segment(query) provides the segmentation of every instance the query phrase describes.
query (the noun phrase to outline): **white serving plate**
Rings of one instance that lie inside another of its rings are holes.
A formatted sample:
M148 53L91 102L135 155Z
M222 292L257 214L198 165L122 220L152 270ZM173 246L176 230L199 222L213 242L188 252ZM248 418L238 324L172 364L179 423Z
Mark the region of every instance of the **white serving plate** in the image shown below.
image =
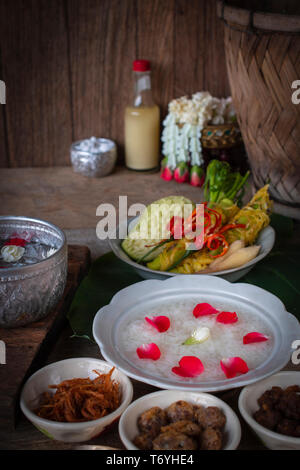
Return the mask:
M243 389L240 395L238 404L241 415L252 429L262 441L267 448L274 450L300 450L300 438L284 435L270 430L264 427L254 420L253 415L259 408L257 401L264 392L275 386L278 386L284 389L293 385L300 385L300 371L282 371L257 383L248 386Z
M194 405L201 405L206 407L211 406L215 406L222 409L226 417L226 424L224 429L225 437L225 444L222 450L233 450L238 447L241 437L241 428L239 420L234 411L222 400L212 395L205 393L198 393L183 391L176 391L164 390L145 395L132 403L124 412L119 422L119 434L123 443L128 450L139 450L132 442L139 433L137 422L139 416L151 407L157 406L164 409L173 403L180 400L186 401Z
M134 268L137 273L144 279L166 279L170 277L181 276L187 276L187 274L183 274L160 271L150 269L146 266L139 264L131 259L122 249L121 244L123 240L119 238L119 231L125 232L124 231L128 226L128 231L135 226L138 221L138 217L133 219L123 221L117 229L117 238L115 239L109 238L109 243L112 250L117 257ZM210 273L210 275L217 276L232 282L236 281L245 275L272 250L275 242L275 231L270 225L261 231L257 239L256 244L260 245L261 247L259 254L252 260L240 267L232 269ZM205 274L196 273L192 276L202 276Z
M286 365L290 358L292 341L300 337L300 324L294 316L286 311L284 305L277 297L258 287L248 284L239 283L233 284L218 277L203 275L201 277L190 275L172 277L164 281L156 280L149 280L136 283L118 292L107 306L102 307L96 315L93 324L93 335L105 359L129 376L137 380L165 389L180 389L192 391L216 391L240 387L260 380L278 371ZM229 379L210 381L197 381L188 383L176 378L172 379L150 373L144 368L142 362L140 367L128 360L121 347L120 336L123 328L137 312L152 308L163 302L171 302L182 300L195 299L196 296L202 302L228 304L237 311L244 310L263 319L272 333L273 339L273 348L268 358L258 367L246 374Z

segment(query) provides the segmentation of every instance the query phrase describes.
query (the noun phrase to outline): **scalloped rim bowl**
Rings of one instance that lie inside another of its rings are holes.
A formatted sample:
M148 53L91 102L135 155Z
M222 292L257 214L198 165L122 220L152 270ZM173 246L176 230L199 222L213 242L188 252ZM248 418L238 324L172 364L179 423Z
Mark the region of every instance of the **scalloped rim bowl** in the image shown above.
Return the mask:
M126 410L123 414L119 422L119 434L123 443L128 450L139 450L132 442L135 436L139 433L137 425L137 420L141 413L154 406L165 408L177 401L182 400L195 404L206 406L216 406L223 410L226 416L225 434L226 438L226 443L223 450L233 450L238 447L241 437L241 428L239 420L235 412L222 400L210 394L204 393L197 393L182 391L173 391L165 390L148 394L134 401Z
M247 386L241 391L238 402L239 410L242 416L247 423L269 449L276 450L300 450L300 438L293 437L277 433L264 427L254 420L253 414L258 408L257 399L267 390L274 386L285 388L291 385L300 385L300 371L284 371L273 375L255 384Z
M182 276L187 276L187 274L174 273L154 270L150 269L146 266L139 264L131 259L123 250L121 246L122 241L119 237L119 230L123 232L127 227L127 231L138 222L138 217L128 220L124 220L117 228L117 239L108 239L110 247L116 256L124 262L132 266L142 278L149 279L165 279L169 277ZM232 282L236 281L249 272L255 265L257 263L267 256L274 246L275 240L275 231L270 225L261 231L257 239L257 244L261 245L261 249L258 255L252 260L240 267L232 269L210 273L210 275L220 277ZM193 276L202 276L205 274L198 273L193 274Z
M285 310L283 303L274 295L254 285L239 283L233 284L219 277L213 276L176 276L163 281L157 280L149 280L136 283L118 292L107 306L102 307L95 316L93 324L93 335L105 359L134 379L165 389L182 389L192 391L216 391L240 387L255 382L275 373L286 365L290 358L292 342L300 337L300 325L297 319ZM201 301L230 303L237 310L246 309L253 314L262 318L268 325L272 332L274 344L271 352L267 359L256 368L243 375L230 379L192 383L182 382L175 378L170 379L150 372L129 361L119 346L119 339L122 326L128 323L131 315L148 308L154 308L158 303L169 302L198 297Z
M52 363L40 369L29 378L22 389L20 400L20 407L27 419L43 433L48 437L59 441L68 442L84 442L100 434L107 427L117 420L131 402L133 394L133 388L131 382L126 375L116 369L113 373L113 378L120 383L122 394L122 399L121 404L116 410L102 418L90 421L70 423L58 422L41 418L32 411L38 406L40 395L47 390L49 385L54 384L58 384L64 380L76 378L95 377L94 369L107 373L111 370L112 365L102 360L85 357L78 357L64 360Z

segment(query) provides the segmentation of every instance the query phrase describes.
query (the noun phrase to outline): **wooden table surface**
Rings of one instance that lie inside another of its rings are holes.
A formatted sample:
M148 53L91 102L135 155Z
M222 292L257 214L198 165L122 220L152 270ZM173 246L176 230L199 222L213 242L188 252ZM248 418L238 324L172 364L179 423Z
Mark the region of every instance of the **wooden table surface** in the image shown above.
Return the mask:
M120 195L128 197L128 206L135 203L148 204L159 198L170 195L181 195L189 197L195 201L200 200L201 193L199 189L186 184L179 184L173 181L165 182L159 177L159 173L139 173L128 170L122 167L118 168L114 173L104 178L90 178L74 173L71 167L52 167L50 168L34 168L0 169L0 215L23 215L41 218L49 221L64 229L95 227L100 218L96 216L96 209L102 203L112 203L117 209Z
M118 168L114 174L102 179L90 179L74 173L70 167L55 167L57 168L0 169L0 215L24 215L48 220L64 229L95 228L99 219L96 215L96 208L102 203L110 203L117 207L119 195L128 195L128 205L135 203L147 204L164 196L177 194L189 197L195 201L201 201L201 191L189 185L161 181L158 173L152 174L145 174L130 172L123 168ZM6 434L6 438L0 442L0 449L70 449L72 445L49 440L29 423L23 416L22 416L15 430ZM85 339L79 338L71 338L72 333L70 327L66 326L57 341L55 346L47 359L47 363L53 362L67 358L83 356L99 357L99 351L97 346ZM252 433L240 417L242 428L242 437L240 448L257 450L263 448L261 443ZM90 442L97 444L123 448L115 425L112 430ZM237 411L237 400L240 390L236 389L217 394ZM134 399L156 390L153 386L134 381ZM294 368L289 364L288 369Z

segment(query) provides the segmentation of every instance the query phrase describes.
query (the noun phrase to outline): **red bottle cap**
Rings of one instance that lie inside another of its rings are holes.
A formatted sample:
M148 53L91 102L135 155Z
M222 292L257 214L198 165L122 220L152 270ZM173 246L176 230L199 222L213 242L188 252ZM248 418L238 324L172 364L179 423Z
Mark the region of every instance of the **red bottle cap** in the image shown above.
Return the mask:
M150 61L146 60L135 60L133 63L133 71L142 72L150 71Z

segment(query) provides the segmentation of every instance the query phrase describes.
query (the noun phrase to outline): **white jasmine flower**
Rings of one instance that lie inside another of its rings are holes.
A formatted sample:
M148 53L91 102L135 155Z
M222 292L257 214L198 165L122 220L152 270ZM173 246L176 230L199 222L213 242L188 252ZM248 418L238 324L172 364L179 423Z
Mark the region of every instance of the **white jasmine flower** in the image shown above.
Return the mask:
M182 344L187 345L199 344L205 341L210 338L210 331L208 327L199 327L193 331L191 336Z
M2 259L7 262L15 262L22 258L24 254L25 250L25 248L21 246L11 245L7 245L2 247L1 252Z

